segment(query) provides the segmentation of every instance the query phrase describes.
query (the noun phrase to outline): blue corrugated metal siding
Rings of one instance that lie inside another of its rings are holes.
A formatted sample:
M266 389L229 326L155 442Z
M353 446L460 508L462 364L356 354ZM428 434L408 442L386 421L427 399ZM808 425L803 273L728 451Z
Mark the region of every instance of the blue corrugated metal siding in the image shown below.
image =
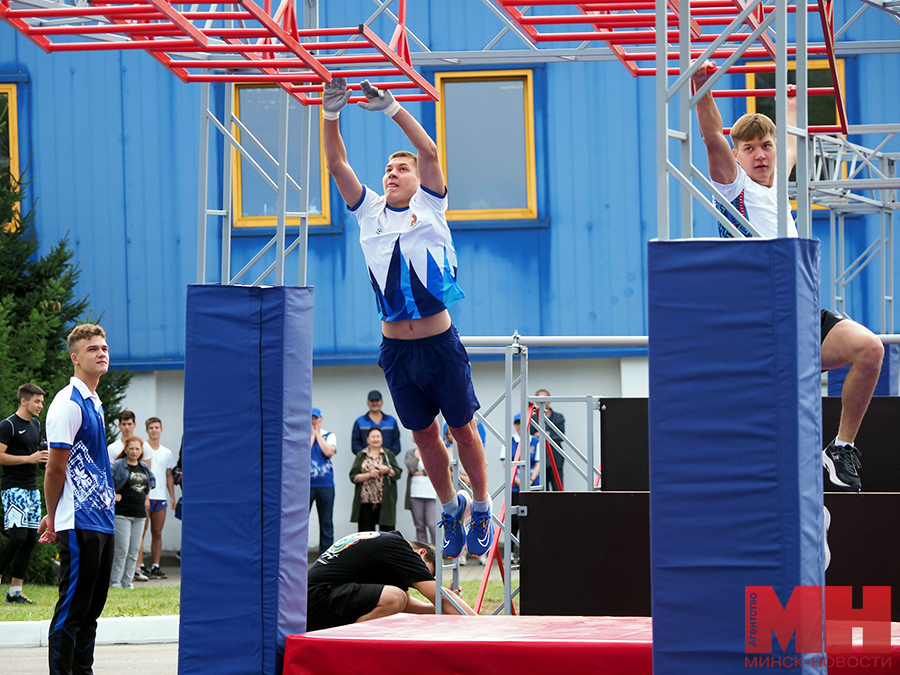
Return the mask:
M183 361L185 284L195 275L198 147L199 89L180 82L147 54L138 52L62 54L47 55L3 23L0 27L0 73L11 65L28 73L30 82L20 87L27 105L20 105L20 149L24 165L30 157L37 205L39 234L44 251L68 235L80 269L79 293L89 295L94 318L102 315L117 362Z
M145 53L45 54L5 24L0 24L0 73L24 71L30 80L19 87L20 141L23 165L31 158L41 241L45 250L68 232L82 270L79 286L110 333L116 360L158 368L183 359L185 285L196 280L200 86L183 84ZM454 235L459 261L459 282L468 297L452 309L454 320L464 334L536 334L555 335L646 334L645 242L656 234L655 90L651 78L632 78L618 62L535 64L539 210L543 227L457 230ZM380 340L380 327L354 220L333 187L331 199L333 231L310 236L307 281L316 287L314 350L321 363L372 359ZM436 50L481 50L503 26L481 2L411 2L408 19L414 33ZM875 54L847 59L847 97L852 123L895 123L900 101L892 75L900 69L900 56ZM361 180L378 189L387 154L410 145L398 128L359 110L348 110L341 120L350 160ZM321 26L355 26L373 11L368 0L323 3ZM855 39L898 39L898 27L877 10L870 10L850 29ZM243 234L233 241L232 275L257 252L272 232ZM874 273L849 294L865 321L878 318ZM848 247L861 250L878 225L873 217L857 221ZM218 279L218 222L210 218L208 279ZM221 198L222 148L212 150L210 193ZM715 235L712 217L695 203L694 218L697 234ZM434 105L413 103L406 106L433 131ZM743 100L720 100L724 116L733 120L743 112ZM387 42L394 24L382 16L371 27ZM298 283L296 254L287 260L286 283ZM828 302L827 247L823 252L823 299ZM694 164L706 167L705 149L695 141ZM519 48L519 40L509 33L497 49ZM252 281L275 258L269 255L244 281ZM827 218L816 222L815 235L828 238ZM213 108L221 113L221 88L214 89ZM679 230L677 205L673 201L671 228ZM836 8L849 17L857 6ZM898 138L887 149L900 149Z

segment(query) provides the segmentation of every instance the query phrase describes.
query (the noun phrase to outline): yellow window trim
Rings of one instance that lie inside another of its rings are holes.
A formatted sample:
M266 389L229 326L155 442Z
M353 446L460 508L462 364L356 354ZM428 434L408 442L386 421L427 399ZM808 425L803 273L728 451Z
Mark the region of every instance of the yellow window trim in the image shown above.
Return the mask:
M815 59L813 60L808 60L808 70L826 70L830 68L828 59ZM846 92L845 81L845 64L844 59L836 59L836 67L840 83L841 90ZM756 73L746 73L746 87L748 90L756 88ZM747 100L747 109L748 113L756 113L756 97L749 97ZM796 70L796 62L791 60L788 64L788 70ZM841 124L836 110L835 110L835 124ZM765 65L774 65L774 62L770 62Z
M233 224L235 228L266 227L275 227L277 223L277 216L242 216L242 170L241 155L237 148L232 146L232 160L233 172L232 197L234 212ZM317 112L319 131L320 178L322 214L310 214L307 221L310 226L330 225L330 183L325 163L324 152L321 142L323 130L323 121L321 112ZM240 120L240 98L237 90L244 88L272 88L271 85L259 84L252 85L237 85L234 98L234 115ZM300 217L288 217L285 222L286 226L300 226ZM241 133L238 125L233 125L232 133L239 143Z
M445 112L443 104L445 82L454 82L499 81L521 79L524 84L524 108L527 204L525 208L493 209L451 209L446 212L447 221L537 219L536 169L534 119L533 74L531 70L516 70L435 73L435 84L440 94L440 98L436 105L436 130L438 150L443 168L447 166Z
M830 68L829 61L826 59L807 60L807 70L826 70ZM845 63L844 59L836 59L836 68L839 78L841 91L846 92L845 81ZM746 87L748 90L756 88L756 73L746 73ZM748 113L755 113L757 100L754 96L746 99ZM796 70L796 62L791 60L788 64L788 70ZM827 207L816 205L812 205L811 210L827 210ZM835 124L840 124L840 121L837 109L835 109ZM797 200L791 200L791 209L797 210ZM842 168L845 178L847 174L846 163ZM768 63L774 66L774 61Z
M17 115L18 111L17 102L17 91L16 84L12 83L0 84L0 94L6 94L8 105L8 118L7 131L9 138L10 168L10 177L19 178L19 166L18 125ZM14 208L17 213L19 211L20 205L16 204ZM6 228L10 227L11 223L6 223L2 226Z

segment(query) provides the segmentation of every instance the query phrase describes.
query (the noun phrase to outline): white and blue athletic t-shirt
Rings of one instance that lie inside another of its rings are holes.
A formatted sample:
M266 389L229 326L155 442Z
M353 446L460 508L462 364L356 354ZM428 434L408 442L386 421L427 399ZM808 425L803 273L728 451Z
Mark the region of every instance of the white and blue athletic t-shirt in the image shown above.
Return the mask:
M349 209L357 216L360 228L360 240L381 319L387 321L423 318L434 315L450 307L465 297L456 280L457 262L450 231L446 220L447 198L420 186L411 199L408 207L398 209L387 205L385 197L363 186L363 193L358 203Z
M54 523L56 531L75 529L92 530L114 535L114 515L115 493L105 436L105 427L102 404L96 393L92 394L81 379L72 376L69 385L58 392L49 407L46 420L49 448L69 449L65 484L56 511Z
M769 239L778 237L777 202L777 169L772 187L767 187L751 180L742 167L737 164L738 173L735 181L729 184L723 184L712 181L713 184L722 194L756 229L762 238ZM734 218L716 198L714 204L743 235L751 236L744 226L736 222ZM788 237L797 237L798 233L795 221L792 217L788 227ZM718 228L721 237L732 238L732 234L719 223Z
M334 481L333 466L331 457L326 457L320 447L316 439L312 443L310 453L310 487L334 487ZM322 435L326 442L331 445L336 447L336 436L333 432L321 431Z

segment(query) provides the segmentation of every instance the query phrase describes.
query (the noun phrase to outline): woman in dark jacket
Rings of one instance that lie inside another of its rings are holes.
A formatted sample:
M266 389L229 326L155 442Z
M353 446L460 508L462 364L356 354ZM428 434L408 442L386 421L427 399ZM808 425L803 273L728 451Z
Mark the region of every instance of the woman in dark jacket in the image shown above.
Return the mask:
M367 432L367 447L357 455L349 475L355 486L355 490L350 520L359 524L358 531L374 531L377 525L381 531L393 530L396 522L397 482L402 472L392 452L386 451L383 447L383 438L380 428L373 426Z
M113 481L116 494L115 519L114 557L111 576L111 587L116 588L133 589L134 572L149 505L149 492L155 485L155 477L149 467L141 460L144 444L142 439L133 436L122 440L124 448L112 466Z

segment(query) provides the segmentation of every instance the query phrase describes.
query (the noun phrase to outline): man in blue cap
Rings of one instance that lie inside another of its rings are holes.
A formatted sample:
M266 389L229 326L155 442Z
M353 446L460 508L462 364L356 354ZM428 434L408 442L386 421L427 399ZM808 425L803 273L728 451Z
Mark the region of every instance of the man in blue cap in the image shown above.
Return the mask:
M319 522L319 553L323 552L330 548L334 541L333 511L335 496L335 490L332 458L337 451L335 434L322 430L322 414L319 408L313 407L311 412L312 424L310 459L310 512L315 503Z
M400 431L396 418L382 411L383 401L381 392L377 390L371 390L367 396L368 412L357 418L354 424L351 437L351 450L355 456L367 446L367 440L368 430L374 426L381 428L383 438L383 447L391 451L395 456L399 456L401 450L400 439Z

